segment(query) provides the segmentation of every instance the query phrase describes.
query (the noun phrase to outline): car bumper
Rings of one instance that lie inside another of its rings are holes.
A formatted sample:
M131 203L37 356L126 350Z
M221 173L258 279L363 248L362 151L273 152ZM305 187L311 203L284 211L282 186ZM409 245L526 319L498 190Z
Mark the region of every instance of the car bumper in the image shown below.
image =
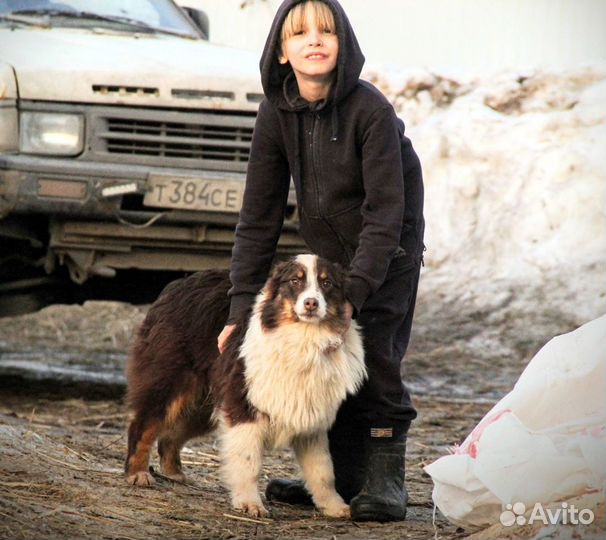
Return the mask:
M0 219L10 216L28 220L30 216L49 216L49 250L62 262L67 261L74 269L72 278L81 283L90 274L111 275L116 268L133 268L188 271L229 264L239 213L145 207L144 199L149 187L149 177L155 175L184 176L183 169L123 165L3 154L0 158ZM291 210L278 245L278 252L285 255L297 253L306 247L297 232L294 190L291 194ZM246 175L237 172L227 173L210 171L211 178L244 183ZM187 177L205 179L205 172L187 171ZM114 194L122 188L130 190L128 194Z

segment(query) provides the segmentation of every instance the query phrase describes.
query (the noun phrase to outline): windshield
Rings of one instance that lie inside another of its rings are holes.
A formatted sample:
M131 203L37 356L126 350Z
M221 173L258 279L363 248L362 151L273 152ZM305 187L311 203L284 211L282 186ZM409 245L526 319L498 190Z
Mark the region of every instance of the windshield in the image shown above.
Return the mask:
M49 23L54 26L84 26L99 25L115 27L119 26L135 31L164 31L189 37L201 37L189 20L173 2L169 0L0 0L0 20L16 20L33 17L44 17L51 19Z

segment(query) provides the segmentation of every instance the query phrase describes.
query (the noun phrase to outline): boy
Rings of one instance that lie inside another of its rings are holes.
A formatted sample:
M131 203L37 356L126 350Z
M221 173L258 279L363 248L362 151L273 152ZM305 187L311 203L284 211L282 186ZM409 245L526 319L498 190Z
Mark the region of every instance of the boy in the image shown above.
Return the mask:
M252 143L244 200L236 233L231 266L231 309L228 323L218 340L220 350L233 327L229 323L250 306L267 277L283 222L291 174L295 185L300 216L300 232L312 252L344 265L350 271L346 295L350 303L349 310L362 327L369 379L360 392L345 402L329 435L337 490L351 506L352 519L384 521L405 519L407 495L404 485L405 436L416 412L400 377L400 364L409 340L423 248L423 189L420 163L390 103L374 86L358 79L365 60L346 15L337 0L285 0L279 8L270 31L260 63L265 99L260 105ZM311 502L301 481L272 480L267 487L266 498L293 503Z

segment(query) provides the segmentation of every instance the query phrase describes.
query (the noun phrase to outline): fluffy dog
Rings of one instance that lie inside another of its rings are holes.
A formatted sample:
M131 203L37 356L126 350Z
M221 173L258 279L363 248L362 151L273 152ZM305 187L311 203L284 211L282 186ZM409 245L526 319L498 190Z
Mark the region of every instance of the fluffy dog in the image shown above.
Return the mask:
M169 284L150 309L137 335L127 369L129 406L136 413L128 431L128 452L125 469L129 484L147 486L154 482L148 470L151 448L157 438L162 474L176 480L184 481L179 452L187 440L218 428L223 478L230 492L232 506L254 516L267 515L257 487L264 448L292 446L315 504L324 515L335 517L349 517L349 508L335 490L333 468L328 446L327 431L334 421L339 407L348 395L357 391L366 377L361 336L355 321L347 328L344 289L345 274L341 268L314 255L300 255L276 266L253 306L238 322L222 355L217 349L217 338L225 323L229 307L228 291L230 284L226 270L200 272Z

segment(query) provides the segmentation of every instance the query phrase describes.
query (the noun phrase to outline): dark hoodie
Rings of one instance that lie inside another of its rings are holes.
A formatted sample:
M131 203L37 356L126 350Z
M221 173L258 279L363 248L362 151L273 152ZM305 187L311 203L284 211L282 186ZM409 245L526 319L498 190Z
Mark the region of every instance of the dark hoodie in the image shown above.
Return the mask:
M335 78L327 99L310 103L301 98L292 67L278 63L281 29L288 12L302 0L286 0L281 5L274 19L260 62L261 78L266 98L260 105L252 142L245 192L232 257L230 277L232 281L230 323L249 306L267 278L283 222L291 175L295 184L300 220L300 232L311 251L349 268L348 298L358 313L366 300L383 282L395 257L399 265L418 264L423 248L423 187L420 163L391 104L375 87L358 79L365 60L346 14L337 0L323 0L334 13L339 47Z

